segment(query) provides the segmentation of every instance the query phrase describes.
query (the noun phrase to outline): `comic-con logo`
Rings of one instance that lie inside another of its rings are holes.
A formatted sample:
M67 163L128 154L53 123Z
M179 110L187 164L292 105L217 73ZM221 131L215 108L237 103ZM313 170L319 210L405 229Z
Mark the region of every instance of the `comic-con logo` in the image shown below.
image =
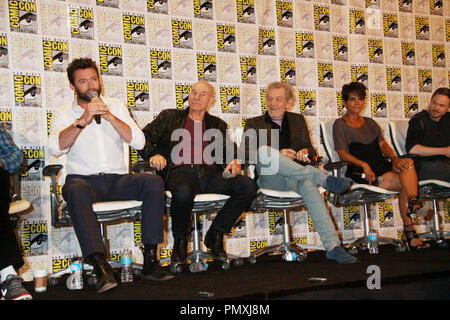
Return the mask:
M339 36L333 36L333 52L334 60L339 61L348 61L348 41L347 37Z
M143 15L136 15L125 13L123 16L123 31L124 39L125 43L136 44L141 44L145 45L146 43L145 23L145 19Z
M267 88L263 87L265 88L260 88L260 95L261 109L262 113L266 112L267 110L267 100L266 98Z
M430 9L430 14L435 15L443 15L443 0L431 0L429 1Z
M429 18L427 17L421 17L416 15L415 20L416 40L429 40L430 36Z
M446 19L445 23L446 37L446 41L449 42L450 40L450 19Z
M396 67L387 67L386 69L386 73L387 89L390 91L400 91L402 90L402 86L401 69Z
M401 43L402 57L402 61L403 65L415 65L415 44L412 42L403 42Z
M40 75L32 74L13 74L14 90L14 94L15 106L22 107L41 107L41 79Z
M42 255L47 253L48 249L48 239L47 222L40 222L30 223L26 222L21 224L20 232L22 251L28 256Z
M416 95L405 95L404 98L404 106L405 118L410 118L419 111L418 98L418 96Z
M384 36L387 37L393 37L398 38L399 34L399 30L398 19L397 15L393 14L383 14L383 26Z
M159 49L150 49L150 54L151 77L158 79L172 79L172 70L171 53L169 50Z
M337 91L336 92L337 111L339 117L340 116L344 115L344 106L342 96L342 92L343 91L339 90Z
M19 32L30 33L37 34L37 12L35 0L26 0L24 1L8 1L9 5L9 19L10 31Z
M167 14L168 14L168 0L147 0L147 11L152 13Z
M223 113L229 113L240 114L240 88L236 86L221 86L219 91L220 97L220 99L221 109Z
M255 23L255 7L254 0L236 0L237 16L237 21L243 23Z
M70 27L71 37L74 38L92 40L94 39L94 18L93 9L85 7L72 7L69 9Z
M63 270L69 268L72 262L72 258L56 258L52 259L52 272L55 273Z
M383 63L384 61L383 48L383 41L380 39L369 39L368 41L369 61L373 63Z
M133 111L149 111L150 107L149 92L149 85L147 81L127 81L127 104L129 108Z
M194 16L197 18L209 19L213 19L213 1L211 0L194 0Z
M24 147L22 150L24 157L23 163L27 170L27 171L23 172L21 176L22 181L39 181L44 180L42 175L42 171L44 167L45 161L45 155L43 147Z
M355 9L351 9L349 13L349 27L350 33L359 34L365 34L365 15L363 10Z
M5 130L9 133L12 131L12 113L10 109L0 109L0 128L1 128Z
M402 12L412 12L413 4L413 0L398 0L399 10Z
M198 53L197 56L197 70L198 80L205 80L211 82L216 82L217 74L216 68L217 63L216 60L216 56L213 54L206 54Z
M283 211L269 211L268 217L269 221L269 229L270 235L273 235L282 234L284 222Z
M69 55L69 49L67 41L61 41L57 40L43 39L43 50L44 70L46 71L65 72L68 65Z
M445 46L443 45L437 44L433 44L432 47L432 55L433 67L444 67L446 66L445 53Z
M352 65L351 68L351 76L352 82L359 82L363 83L367 88L368 84L368 66L366 65Z
M280 71L281 81L283 82L287 82L295 86L296 84L296 70L295 61L293 60L287 60L281 59L280 62Z
M142 242L142 225L140 220L136 220L138 221L134 221L133 226L133 232L134 244L137 245L141 244ZM134 150L134 153L137 154L137 152L138 151ZM140 159L136 158L136 162L137 161Z
M255 57L247 56L241 56L240 59L241 75L241 79L243 83L256 84L257 80L256 69L257 66Z
M387 111L386 94L378 93L373 93L370 95L370 99L371 113L372 117L379 117L386 118L387 116Z
M112 45L108 45L100 44L99 47L100 69L102 75L123 76L123 68L122 49L120 46Z
M334 64L322 62L318 62L317 66L318 68L318 79L319 87L334 87L333 65Z
M179 84L175 84L175 88L176 108L179 109L186 109L188 106L188 100L189 94L192 88L192 85L188 84L177 83Z
M174 47L179 48L192 49L193 45L192 22L187 20L172 19L172 39Z
M330 8L326 6L319 6L315 5L314 8L314 22L315 30L320 31L330 31Z
M277 22L278 26L287 27L292 27L293 25L293 5L291 1L285 1L287 0L282 1L278 0L276 2L276 10Z
M431 92L432 90L432 70L430 69L418 69L418 75L419 91L422 92Z
M0 34L0 68L8 68L9 63L8 54L8 42L6 34Z
M275 40L275 33L274 29L270 29L260 28L258 32L258 53L262 55L275 55L276 53Z
M296 54L297 58L314 58L314 37L313 33L304 32L297 32L296 35Z
M52 116L52 112L51 110L47 110L46 115L47 131L47 135L50 135L51 122Z
M360 229L360 207L358 206L344 206L343 214L344 224L344 230Z
M260 249L264 248L268 246L268 240L266 239L262 239L264 240L251 240L249 244L250 244L250 252L252 253Z
M306 116L315 116L317 112L317 98L316 91L312 90L299 90L299 95L298 93L299 101L300 113Z
M394 215L393 204L391 203L379 203L378 207L379 211L379 221L380 227L393 227L394 225Z
M222 52L236 52L236 33L235 26L231 25L217 24L217 38L218 50Z

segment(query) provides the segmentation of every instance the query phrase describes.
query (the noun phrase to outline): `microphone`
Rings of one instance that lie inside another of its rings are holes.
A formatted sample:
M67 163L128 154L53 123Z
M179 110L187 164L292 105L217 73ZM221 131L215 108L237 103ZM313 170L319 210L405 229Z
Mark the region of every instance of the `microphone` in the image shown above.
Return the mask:
M305 166L306 165L316 166L316 167L320 164L324 162L324 160L322 156L316 156L318 155L312 156L308 154L307 153L308 158L311 162L310 163L303 161L299 160L295 158L294 161L300 164Z
M96 98L101 101L99 97L98 99L98 93L94 90L93 90L89 92L88 95L91 100L95 98ZM97 114L97 115L94 116L95 118L96 123L99 124L101 123L101 116Z
M222 177L226 179L230 178L231 176L231 172L227 170L224 170L222 173Z

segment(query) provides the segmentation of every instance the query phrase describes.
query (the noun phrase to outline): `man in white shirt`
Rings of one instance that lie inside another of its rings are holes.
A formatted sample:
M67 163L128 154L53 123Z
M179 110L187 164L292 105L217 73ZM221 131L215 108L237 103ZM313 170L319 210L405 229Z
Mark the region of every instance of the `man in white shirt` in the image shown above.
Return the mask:
M70 87L76 94L77 98L53 111L49 141L49 153L55 156L67 154L67 175L62 194L67 203L70 216L85 260L92 265L97 276L97 292L104 292L118 285L106 260L105 248L101 236L99 225L91 205L96 202L120 200L142 200L142 229L144 248L144 263L143 274L145 279L166 280L174 277L160 267L157 258L157 245L164 241L163 215L164 211L164 182L159 176L147 174L128 174L123 153L124 143L138 150L145 146L145 138L141 130L131 117L127 108L118 100L99 97L102 90L99 72L95 62L87 57L72 60L67 69Z

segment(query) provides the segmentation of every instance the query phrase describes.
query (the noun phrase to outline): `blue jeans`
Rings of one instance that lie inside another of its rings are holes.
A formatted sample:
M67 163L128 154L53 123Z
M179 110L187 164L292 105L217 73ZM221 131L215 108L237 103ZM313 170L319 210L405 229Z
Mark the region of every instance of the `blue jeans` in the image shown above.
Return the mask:
M311 218L325 248L328 251L341 244L336 232L334 225L327 207L317 187L323 179L324 171L311 166L303 166L291 160L287 157L279 153L279 151L267 146L263 146L258 149L257 167L256 167L259 177L257 182L259 187L283 191L293 190L303 197Z

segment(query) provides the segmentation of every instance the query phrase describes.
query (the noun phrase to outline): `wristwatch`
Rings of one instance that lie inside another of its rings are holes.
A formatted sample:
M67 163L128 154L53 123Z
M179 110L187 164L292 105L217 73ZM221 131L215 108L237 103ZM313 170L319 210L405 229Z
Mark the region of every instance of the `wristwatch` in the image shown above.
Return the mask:
M79 129L83 129L86 127L80 124L80 120L78 119L74 122L74 126Z

